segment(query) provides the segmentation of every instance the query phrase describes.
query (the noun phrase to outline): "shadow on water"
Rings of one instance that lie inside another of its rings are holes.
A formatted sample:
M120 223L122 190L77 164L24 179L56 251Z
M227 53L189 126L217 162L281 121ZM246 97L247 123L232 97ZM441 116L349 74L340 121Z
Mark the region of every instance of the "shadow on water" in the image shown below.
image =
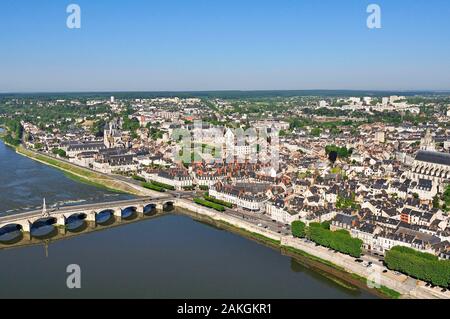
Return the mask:
M350 294L357 297L361 293L360 288L356 287L342 279L326 272L318 269L313 269L305 264L302 263L292 257L290 259L290 267L292 272L299 273L304 273L309 276L317 280L322 282L328 286L334 288L338 289L342 291Z
M296 273L300 273L305 272L306 268L307 267L305 267L299 263L293 258L291 258L290 261L290 266L292 271Z

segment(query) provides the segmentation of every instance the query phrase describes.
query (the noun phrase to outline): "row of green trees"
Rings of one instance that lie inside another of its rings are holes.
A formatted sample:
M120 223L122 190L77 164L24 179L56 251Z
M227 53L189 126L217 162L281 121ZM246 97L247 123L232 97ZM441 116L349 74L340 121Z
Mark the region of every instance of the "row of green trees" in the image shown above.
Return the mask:
M226 207L231 208L233 207L233 204L230 203L222 200L216 199L217 198L205 194L204 199L205 197L205 200L221 205Z
M294 221L291 225L291 231L293 236L299 238L306 238L307 234L306 229L307 228L306 224L300 221Z
M175 190L175 187L174 187L170 185L158 182L152 180L151 183L152 184L165 189L171 190Z
M294 221L291 226L292 233L294 237L303 238L307 238L320 245L326 247L331 248L342 253L355 257L360 257L362 253L362 240L356 238L352 238L348 231L344 230L332 231L329 229L330 225L329 223L311 223L308 227L302 221Z
M151 183L144 182L143 181L142 186L145 188L156 191L160 192L164 192L166 191L165 188L155 185Z
M146 179L142 177L137 175L133 175L132 178L137 181L144 182L146 182Z
M201 198L194 198L194 201L195 203L206 207L216 209L214 210L219 211L221 212L225 211L225 207L221 205L211 202Z
M446 260L439 260L437 256L426 253L422 253L407 247L395 246L386 253L385 257L385 261L388 267L393 270L399 271L415 278L426 281L438 286L446 287L450 287L450 261Z

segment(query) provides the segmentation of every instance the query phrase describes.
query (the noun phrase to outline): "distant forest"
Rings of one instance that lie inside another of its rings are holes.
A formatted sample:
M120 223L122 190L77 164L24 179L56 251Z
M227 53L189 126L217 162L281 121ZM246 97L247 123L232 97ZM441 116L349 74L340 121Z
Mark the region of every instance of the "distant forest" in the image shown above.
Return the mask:
M168 91L154 92L81 92L59 93L12 93L0 94L0 98L20 98L53 99L60 99L83 98L89 99L96 98L106 98L112 96L121 99L169 97L190 98L211 98L232 99L255 98L290 97L305 96L342 97L354 96L359 97L369 96L380 97L392 95L413 96L417 95L428 96L448 95L450 92L426 91L378 91L340 90L263 90L259 91L200 91L172 92Z

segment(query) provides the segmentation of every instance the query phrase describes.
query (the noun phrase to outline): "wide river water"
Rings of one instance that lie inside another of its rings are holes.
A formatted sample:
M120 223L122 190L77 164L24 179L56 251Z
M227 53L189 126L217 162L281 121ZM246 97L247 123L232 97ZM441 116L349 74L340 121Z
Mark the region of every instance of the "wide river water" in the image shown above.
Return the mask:
M88 233L62 240L33 240L34 245L19 247L13 246L0 249L0 298L45 298L49 297L64 298L373 298L371 294L357 288L350 289L302 265L290 257L283 255L278 251L231 233L215 228L178 214L168 214L162 216ZM41 207L44 196L49 206L124 199L130 196L113 193L73 181L59 171L17 154L0 141L0 215L13 214L28 209ZM66 282L69 275L66 271L67 265L78 264L81 270L81 289L68 289Z

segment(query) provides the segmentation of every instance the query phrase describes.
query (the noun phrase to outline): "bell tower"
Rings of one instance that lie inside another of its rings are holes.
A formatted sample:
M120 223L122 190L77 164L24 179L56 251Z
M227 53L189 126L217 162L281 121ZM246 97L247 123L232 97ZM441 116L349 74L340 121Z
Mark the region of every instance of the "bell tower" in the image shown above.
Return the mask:
M427 129L425 136L421 139L420 148L421 150L428 151L436 151L435 146L434 140L430 129Z

